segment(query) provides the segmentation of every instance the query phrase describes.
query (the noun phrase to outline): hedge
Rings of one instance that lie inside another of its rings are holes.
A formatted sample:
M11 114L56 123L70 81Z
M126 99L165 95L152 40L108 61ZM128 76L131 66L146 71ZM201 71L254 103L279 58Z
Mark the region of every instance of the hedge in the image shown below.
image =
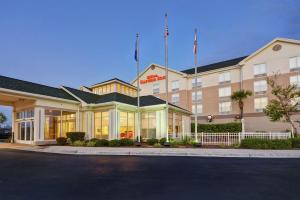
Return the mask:
M67 138L63 137L60 137L56 138L56 141L58 145L66 145L67 143Z
M69 137L71 141L71 142L80 141L84 141L85 135L85 133L83 132L67 132L66 134L68 139Z
M297 138L292 138L291 140L293 149L294 148L300 148L300 138L299 137Z
M121 146L120 141L121 140L115 139L114 140L110 140L109 142L109 146L112 147L117 147Z
M148 145L153 145L159 142L159 140L154 138L150 139L146 139L148 140L146 141Z
M134 145L134 141L130 139L124 138L122 139L120 139L120 146L133 146Z
M236 132L241 132L242 130L242 124L237 122L230 122L232 123L214 124L198 124L197 128L198 132L213 133L231 132L232 133ZM191 125L191 131L194 132L195 130L195 125L193 122Z
M241 142L241 143L240 147L244 148L253 149L291 149L292 147L292 141L290 140L271 140L257 139L253 138L251 139L243 139Z

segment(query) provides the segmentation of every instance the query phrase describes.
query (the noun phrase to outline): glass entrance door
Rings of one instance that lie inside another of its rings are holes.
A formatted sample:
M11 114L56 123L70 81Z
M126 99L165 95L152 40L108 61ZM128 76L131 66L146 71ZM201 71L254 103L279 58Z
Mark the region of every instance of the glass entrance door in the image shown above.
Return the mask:
M17 142L20 143L32 144L34 140L34 121L33 117L34 115L32 110L28 110L30 111L25 111L19 112L17 113L17 117L16 122L18 126L17 133Z

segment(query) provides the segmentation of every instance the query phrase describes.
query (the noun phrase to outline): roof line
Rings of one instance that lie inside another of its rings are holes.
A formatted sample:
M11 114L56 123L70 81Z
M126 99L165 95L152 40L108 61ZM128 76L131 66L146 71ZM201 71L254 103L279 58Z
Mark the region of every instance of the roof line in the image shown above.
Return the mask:
M86 104L88 103L84 101L77 96L71 92L66 88L64 87L66 86L61 86L61 90L62 89L69 94L75 98L82 103L86 103Z

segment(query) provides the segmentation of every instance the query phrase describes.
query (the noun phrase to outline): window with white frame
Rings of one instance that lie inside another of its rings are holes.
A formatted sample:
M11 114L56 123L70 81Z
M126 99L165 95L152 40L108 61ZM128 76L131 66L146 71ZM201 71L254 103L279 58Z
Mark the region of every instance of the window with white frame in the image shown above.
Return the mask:
M293 85L297 85L295 86L300 87L300 75L296 75L298 76L291 76L290 79L290 84Z
M231 102L223 102L219 103L219 113L227 113L231 112Z
M300 67L300 56L296 56L298 57L293 57L289 59L289 65L291 70L295 69L299 69Z
M226 97L231 96L231 87L222 87L224 88L219 88L219 97Z
M199 77L195 78L193 78L192 81L192 86L193 88L197 87L201 87L202 85L202 79Z
M255 76L259 75L263 75L267 73L266 66L266 64L256 64L258 65L254 65L254 74Z
M192 101L200 101L202 98L202 91L195 91L197 92L192 92Z
M178 80L174 80L173 82L172 80L172 91L178 91L179 89L179 81Z
M157 84L153 84L153 94L158 94L160 91L159 83L155 83Z
M202 108L203 110L202 104L197 104L199 105L192 105L192 113L195 114L201 114L202 112Z
M220 83L225 82L230 82L231 78L230 76L230 72L225 72L220 74L219 75L219 81Z
M265 107L267 106L268 102L268 101L267 97L263 97L259 98L255 98L254 101L254 106L256 111L258 112L262 112Z
M171 96L172 100L172 103L176 104L179 103L179 93L172 94L172 98Z
M261 80L259 81L255 81L254 84L254 91L255 93L266 92L267 90L267 81L265 80Z

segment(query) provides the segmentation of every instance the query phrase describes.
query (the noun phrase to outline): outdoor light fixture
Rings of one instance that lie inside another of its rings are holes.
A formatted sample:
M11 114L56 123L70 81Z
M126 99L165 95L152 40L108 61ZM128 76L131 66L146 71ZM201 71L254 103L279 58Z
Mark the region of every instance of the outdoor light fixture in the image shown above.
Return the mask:
M213 116L212 115L208 115L207 118L208 122L212 122L213 118Z

